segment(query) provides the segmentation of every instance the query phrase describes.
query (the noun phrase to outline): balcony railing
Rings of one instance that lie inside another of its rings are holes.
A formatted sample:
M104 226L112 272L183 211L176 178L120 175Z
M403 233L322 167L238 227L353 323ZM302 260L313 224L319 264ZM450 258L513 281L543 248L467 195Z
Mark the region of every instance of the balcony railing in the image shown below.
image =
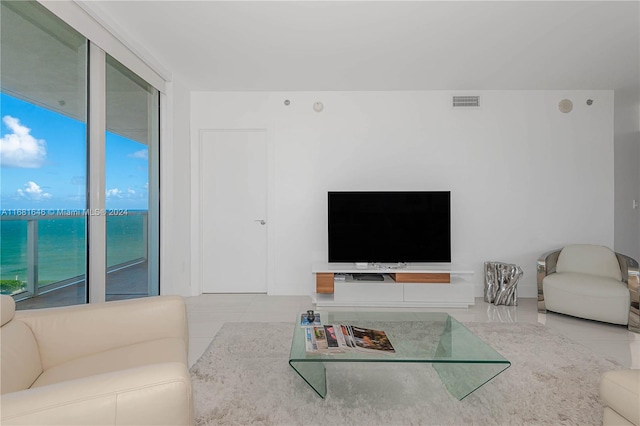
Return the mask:
M6 253L13 251L14 261L19 256L19 265L5 265L4 255L1 273L3 285L2 294L12 294L16 301L33 297L66 287L82 283L86 277L86 216L81 212L65 211L65 213L41 214L4 214L0 216L0 227L13 226L13 235L5 228L2 233L1 250ZM107 216L107 270L108 274L146 262L148 258L148 211L127 211L126 214ZM64 234L65 229L74 228L75 233ZM45 234L47 244L41 244L42 235L40 231ZM26 242L25 238L24 225L16 223L26 223ZM74 253L65 253L66 249ZM72 226L71 220L77 221Z

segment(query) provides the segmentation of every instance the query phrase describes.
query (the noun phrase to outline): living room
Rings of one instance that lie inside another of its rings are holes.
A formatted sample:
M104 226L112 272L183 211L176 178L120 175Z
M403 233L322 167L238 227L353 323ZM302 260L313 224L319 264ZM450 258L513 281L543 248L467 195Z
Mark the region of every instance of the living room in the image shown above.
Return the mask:
M639 191L640 176L634 164L637 126L633 43L614 58L608 41L594 33L588 19L604 19L611 25L625 13L602 6L575 14L564 5L546 5L551 10L518 10L512 1L492 12L483 5L466 5L459 19L469 19L470 32L506 21L505 14L534 14L518 22L525 34L542 33L518 44L499 33L486 38L509 40L489 46L484 38L472 43L468 35L437 40L447 45L427 52L414 67L383 58L403 55L405 63L416 55L410 43L399 51L400 37L390 28L380 37L391 39L362 46L359 35L348 52L332 52L337 43L350 38L347 18L322 42L314 38L313 50L298 48L307 41L296 39L291 46L277 44L289 39L286 21L313 28L337 13L312 3L289 10L272 4L258 8L203 2L204 13L183 11L182 21L200 15L212 17L194 21L193 26L202 27L201 20L214 19L211 27L230 32L186 39L140 21L146 7L141 3L95 4L94 9L111 8L113 26L124 30L140 50L149 50L152 43L158 44L153 60L180 53L187 42L198 52L215 40L227 39L233 34L254 34L266 44L244 45L236 57L226 59L236 47L220 53L225 68L211 56L212 63L187 70L186 62L174 61L171 108L173 141L164 169L172 209L164 213L173 245L170 265L162 274L170 277L171 293L199 295L205 282L200 240L206 194L200 189L201 131L213 129L265 130L267 143L268 293L275 295L310 294L315 289L310 265L326 259L326 192L330 190L424 190L452 190L452 258L481 275L482 262L491 258L518 263L525 271L520 287L523 296L536 297L535 260L540 253L571 241L603 244L634 257L640 250L637 210L631 206ZM435 2L444 10L432 12L430 20L413 26L430 28L410 37L429 37L457 7ZM452 96L480 96L480 108L452 108ZM572 46L583 45L603 56L594 61ZM367 24L372 25L387 11L380 3ZM564 99L573 101L573 111L560 113L558 103ZM264 55L276 46L275 57L282 57L281 69ZM353 3L343 11L346 18L362 12ZM258 15L273 19L262 28L254 21ZM233 15L239 22L232 32L224 22ZM510 201L494 202L490 199L509 192ZM207 78L213 66L220 70L218 79ZM160 16L173 13L168 5L156 12ZM606 72L593 69L592 61L608 67ZM522 236L505 243L506 236L516 231ZM341 68L337 61L358 54ZM562 26L576 16L575 29ZM313 110L315 101L324 104L321 113ZM413 15L407 11L395 11L393 17ZM544 66L554 60L563 60L560 66ZM477 61L499 55L500 61ZM630 42L621 36L619 44L626 47ZM488 232L499 224L503 233ZM504 214L506 202L513 214ZM531 43L529 51L518 47ZM483 291L478 282L476 296Z
M640 260L640 174L636 166L640 155L640 13L637 2L192 2L104 2L44 2L45 6L75 27L86 18L106 32L166 82L160 102L163 119L160 150L160 294L185 296L189 321L189 367L209 355L209 345L226 323L285 322L314 307L317 296L313 264L327 261L327 193L331 191L451 191L451 265L471 271L475 304L466 308L427 306L404 309L419 312L445 311L461 322L543 325L605 359L615 361L615 368L640 368L640 340L624 327L538 311L537 261L542 253L576 243L601 245ZM483 301L484 261L502 261L520 266L524 273L518 284L519 306L494 306ZM266 424L297 423L302 415L265 417L269 403L253 414L231 402L199 417L199 424L245 424L260 418ZM233 177L249 164L259 164L260 207L242 210L231 192L242 192ZM263 149L246 163L217 159L210 142L229 142L243 137L256 138ZM254 230L236 246L211 236L217 223L233 235L241 235L229 225L239 216L250 221ZM394 424L381 409L352 423ZM543 425L547 418L516 417L494 417L495 423L514 421ZM329 407L341 409L355 403L338 390ZM425 413L417 412L394 423L430 424ZM471 422L463 417L445 418L435 413L431 424ZM328 370L331 389L339 389L340 370ZM454 97L471 97L477 106L453 106ZM382 404L376 396L358 403L357 410ZM478 400L498 410L499 401L489 394ZM218 189L213 183L227 176L229 188ZM239 385L224 397L228 399L248 389ZM303 396L305 411L318 402ZM573 386L594 386L599 376L587 383L571 382ZM327 417L330 423L345 423L345 417ZM479 423L490 424L491 415L485 412ZM574 417L590 424L593 417ZM598 398L596 387L587 398ZM259 283L244 278L258 275ZM450 402L433 399L446 408ZM592 366L598 372L605 363Z

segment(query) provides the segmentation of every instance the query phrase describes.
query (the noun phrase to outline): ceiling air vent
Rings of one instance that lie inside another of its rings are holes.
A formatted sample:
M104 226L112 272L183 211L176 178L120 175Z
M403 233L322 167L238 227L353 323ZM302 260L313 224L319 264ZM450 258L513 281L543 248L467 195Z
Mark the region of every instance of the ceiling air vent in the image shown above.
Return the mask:
M452 101L452 107L479 107L480 105L479 100L479 96L453 96Z

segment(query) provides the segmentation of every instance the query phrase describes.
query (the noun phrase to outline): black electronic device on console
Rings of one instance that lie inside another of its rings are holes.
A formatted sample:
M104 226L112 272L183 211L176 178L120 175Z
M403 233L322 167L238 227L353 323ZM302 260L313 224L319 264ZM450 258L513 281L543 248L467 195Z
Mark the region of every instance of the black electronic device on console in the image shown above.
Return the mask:
M363 281L384 281L384 277L382 274L370 273L365 273L363 274L353 274L353 278L354 280Z

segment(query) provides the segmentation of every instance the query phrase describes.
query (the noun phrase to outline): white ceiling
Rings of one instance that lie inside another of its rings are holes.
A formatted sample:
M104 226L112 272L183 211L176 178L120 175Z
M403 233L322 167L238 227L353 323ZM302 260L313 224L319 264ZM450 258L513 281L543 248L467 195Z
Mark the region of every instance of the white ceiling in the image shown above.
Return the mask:
M577 89L608 89L637 88L640 83L640 1L493 1L439 1L272 2L218 1L153 1L86 1L84 6L145 50L175 76L181 77L191 90L254 90L277 91L308 90L389 90Z

